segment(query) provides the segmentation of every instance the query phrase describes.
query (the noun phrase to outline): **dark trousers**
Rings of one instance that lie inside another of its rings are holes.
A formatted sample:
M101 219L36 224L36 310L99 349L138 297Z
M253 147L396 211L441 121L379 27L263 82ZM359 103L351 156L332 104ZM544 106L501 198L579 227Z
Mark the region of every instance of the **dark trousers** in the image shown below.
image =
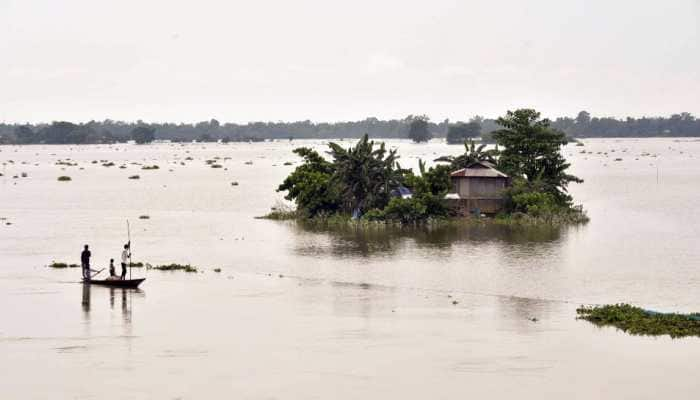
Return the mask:
M121 275L121 279L124 280L127 272L127 264L125 263L121 263L122 268Z

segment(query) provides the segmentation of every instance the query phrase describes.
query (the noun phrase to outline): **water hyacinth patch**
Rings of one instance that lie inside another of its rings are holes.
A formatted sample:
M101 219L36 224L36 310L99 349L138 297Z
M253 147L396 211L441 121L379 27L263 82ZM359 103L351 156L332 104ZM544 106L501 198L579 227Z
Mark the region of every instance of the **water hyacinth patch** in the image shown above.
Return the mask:
M668 335L672 338L691 336L700 337L700 313L684 314L655 312L627 304L616 304L590 307L582 306L577 309L578 318L586 320L598 326L613 326L631 335L644 335L655 336Z
M170 264L153 266L146 269L152 269L164 271L174 271L181 270L187 272L198 272L197 268L188 264L184 265L173 263Z

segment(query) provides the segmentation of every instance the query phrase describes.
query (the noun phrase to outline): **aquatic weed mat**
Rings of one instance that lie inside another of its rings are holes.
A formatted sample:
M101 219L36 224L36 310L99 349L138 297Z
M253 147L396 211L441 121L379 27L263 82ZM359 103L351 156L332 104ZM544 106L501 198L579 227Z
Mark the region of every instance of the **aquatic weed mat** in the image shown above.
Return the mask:
M655 336L669 335L672 339L692 336L700 338L700 313L685 314L671 313L662 313L645 309L627 304L616 304L614 305L592 306L582 306L577 309L578 319L586 320L598 326L612 326L627 333L632 335Z

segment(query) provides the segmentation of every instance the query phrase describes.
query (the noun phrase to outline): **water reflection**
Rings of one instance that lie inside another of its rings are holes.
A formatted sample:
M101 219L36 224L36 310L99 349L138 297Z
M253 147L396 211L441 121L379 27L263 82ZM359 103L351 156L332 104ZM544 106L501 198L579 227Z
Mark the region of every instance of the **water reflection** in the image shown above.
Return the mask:
M574 227L554 227L548 226L526 227L501 225L490 223L479 224L469 223L458 223L440 226L408 227L382 227L358 228L350 226L327 226L315 224L295 223L293 229L298 240L294 249L297 254L309 256L325 255L330 256L354 256L364 257L393 255L404 247L429 249L433 252L438 251L448 251L456 244L472 243L481 244L516 245L550 244L562 241L569 229L578 229Z
M108 290L109 292L109 305L111 310L114 310L118 298L119 304L119 308L122 319L125 325L130 325L132 320L132 301L134 296L141 298L146 294L140 289L120 288L108 287L110 288L101 287L93 288L98 294ZM82 291L81 306L84 318L88 322L90 319L93 285L87 284L82 284Z

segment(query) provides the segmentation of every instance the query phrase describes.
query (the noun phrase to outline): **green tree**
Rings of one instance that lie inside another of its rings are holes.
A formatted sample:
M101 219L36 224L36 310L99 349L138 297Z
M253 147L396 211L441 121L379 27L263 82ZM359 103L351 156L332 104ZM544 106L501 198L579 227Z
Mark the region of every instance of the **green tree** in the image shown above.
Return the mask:
M481 127L480 122L472 121L467 123L462 123L462 122L449 126L447 133L447 144L456 144L463 143L469 138L475 138L481 136Z
M579 183L584 181L566 172L570 165L562 155L560 149L568 143L564 134L551 128L549 120L540 118L540 113L531 109L520 109L515 111L508 111L505 117L498 118L497 123L504 128L493 132L493 137L502 148L499 154L498 165L500 170L508 174L515 179L522 179L531 185L536 184L555 197L558 203L562 205L569 205L572 199L567 193L568 184L572 182Z
M334 166L315 151L306 147L299 147L293 152L303 158L303 163L292 172L277 189L278 192L287 191L286 199L296 203L298 211L309 217L314 217L319 215L336 213L342 204L338 189L331 181L334 171Z
M389 201L391 191L400 185L402 181L402 171L396 161L398 157L395 150L387 150L383 142L376 149L374 141L370 141L366 133L354 147L346 149L335 143L329 143L334 166L333 183L338 186L343 202L343 211L352 212L357 209L361 212L375 208L382 209Z
M407 119L410 121L409 125L409 129L408 136L412 141L417 143L429 141L432 137L432 136L429 130L429 118L426 116L411 116Z
M152 142L155 138L155 128L147 126L142 125L136 127L131 131L130 135L132 140L133 140L138 144L144 144Z

